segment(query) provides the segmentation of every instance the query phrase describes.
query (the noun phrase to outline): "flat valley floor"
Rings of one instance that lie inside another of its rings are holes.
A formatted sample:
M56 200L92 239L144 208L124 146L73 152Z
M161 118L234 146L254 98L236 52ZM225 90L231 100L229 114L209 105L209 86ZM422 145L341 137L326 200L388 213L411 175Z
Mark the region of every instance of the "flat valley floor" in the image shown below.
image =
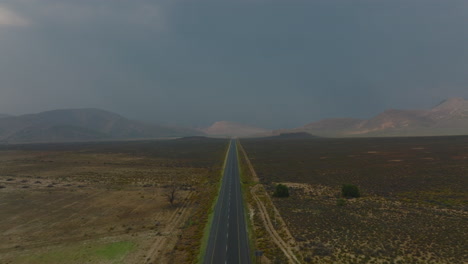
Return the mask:
M46 144L7 146L0 148L0 248L0 263L190 263L197 258L200 243L207 217L205 213L209 208L215 193L228 140L188 139L167 141L65 144ZM167 196L173 185L177 186L175 205L169 203Z
M295 249L306 263L468 263L468 137L423 137L419 138L318 139L246 139L241 141L261 183L270 195L274 193L274 187L279 183L289 186L290 198L273 198L273 202L292 233L297 245ZM348 199L341 197L341 184L353 184L360 187L362 198ZM272 260L278 256L266 256ZM269 252L268 248L260 249Z

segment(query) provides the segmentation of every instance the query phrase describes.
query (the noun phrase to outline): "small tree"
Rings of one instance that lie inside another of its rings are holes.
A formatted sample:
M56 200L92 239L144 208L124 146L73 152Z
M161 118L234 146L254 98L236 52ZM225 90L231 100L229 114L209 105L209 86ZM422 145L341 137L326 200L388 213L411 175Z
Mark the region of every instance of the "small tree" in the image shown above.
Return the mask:
M342 196L348 198L358 198L361 196L360 193L359 189L356 185L348 184L343 184L342 189Z
M173 184L168 187L168 191L164 194L171 205L174 205L175 200L176 200L179 188L178 187L176 184Z
M282 184L278 184L277 186L276 184L275 192L273 194L274 197L289 197L289 190L287 186Z

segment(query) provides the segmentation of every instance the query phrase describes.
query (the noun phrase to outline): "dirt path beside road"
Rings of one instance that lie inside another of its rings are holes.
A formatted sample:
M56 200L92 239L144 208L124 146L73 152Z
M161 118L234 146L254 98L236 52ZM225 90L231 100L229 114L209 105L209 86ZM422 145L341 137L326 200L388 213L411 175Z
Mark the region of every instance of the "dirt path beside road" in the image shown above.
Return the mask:
M244 156L252 178L257 184L249 189L255 203L255 211L259 214L264 226L272 240L279 248L283 252L289 263L300 263L300 257L296 252L297 244L285 223L262 184L259 181L259 179L249 159L247 154L241 144L239 144L239 149Z

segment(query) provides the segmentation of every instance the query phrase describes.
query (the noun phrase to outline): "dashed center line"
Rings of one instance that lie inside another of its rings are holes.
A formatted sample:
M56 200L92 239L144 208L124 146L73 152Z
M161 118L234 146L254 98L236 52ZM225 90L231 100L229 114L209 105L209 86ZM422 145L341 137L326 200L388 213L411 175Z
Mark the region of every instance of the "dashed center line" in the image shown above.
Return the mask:
M230 263L250 263L248 256L248 249L241 256L241 249L244 244L248 247L248 242L245 235L242 238L240 230L244 230L245 223L241 223L243 218L242 213L242 201L238 200L243 198L240 192L240 182L238 168L237 152L234 139L231 143L228 160L224 174L224 184L221 188L219 199L218 201L215 215L217 220L212 227L212 244L209 243L207 252L211 256L205 259L205 264L223 263L223 259L225 264ZM232 228L230 228L230 221L232 221ZM230 238L229 236L230 231L232 233ZM225 252L221 249L225 247ZM229 217L234 214L232 219ZM226 236L222 237L223 232ZM230 211L232 205L233 211Z

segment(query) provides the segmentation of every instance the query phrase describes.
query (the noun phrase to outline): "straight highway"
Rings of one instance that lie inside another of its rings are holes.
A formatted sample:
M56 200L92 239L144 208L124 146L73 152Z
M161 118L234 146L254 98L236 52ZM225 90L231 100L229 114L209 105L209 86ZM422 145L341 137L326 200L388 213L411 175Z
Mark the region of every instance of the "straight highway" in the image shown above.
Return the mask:
M250 259L249 244L246 226L243 201L241 189L238 162L236 140L231 140L224 171L222 183L219 195L216 204L208 242L204 258L204 264L247 264L251 263Z

